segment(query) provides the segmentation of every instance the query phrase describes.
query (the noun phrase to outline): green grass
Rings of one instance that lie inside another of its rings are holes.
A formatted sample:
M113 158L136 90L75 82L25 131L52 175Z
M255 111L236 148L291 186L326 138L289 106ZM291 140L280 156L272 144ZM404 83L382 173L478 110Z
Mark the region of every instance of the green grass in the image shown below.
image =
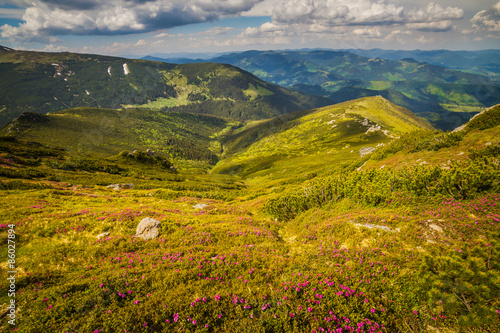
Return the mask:
M186 105L190 103L186 100L186 99L179 96L180 97L174 98L158 98L157 100L148 102L148 103L140 105L124 105L124 108L144 108L149 109L160 110L164 108L168 108L182 105Z
M370 85L368 88L376 90L383 90L388 89L392 87L392 85L391 81L372 81L371 80Z
M255 86L253 84L249 84L249 85L248 89L244 90L243 91L244 94L252 100L260 96L270 96L274 93L270 91L259 85Z
M288 169L295 165L301 165L300 159L308 159L306 164L313 165L317 168L355 159L359 157L359 149L363 147L376 147L388 143L392 138L417 129L433 129L428 123L419 119L404 109L398 107L380 97L373 97L339 104L309 111L300 111L266 121L257 122L240 129L236 133L229 135L223 140L224 154L225 159L217 164L213 171L219 173L237 173L245 177L257 171L260 175L269 173L276 169ZM311 172L306 167L304 172ZM380 130L375 127L378 123Z

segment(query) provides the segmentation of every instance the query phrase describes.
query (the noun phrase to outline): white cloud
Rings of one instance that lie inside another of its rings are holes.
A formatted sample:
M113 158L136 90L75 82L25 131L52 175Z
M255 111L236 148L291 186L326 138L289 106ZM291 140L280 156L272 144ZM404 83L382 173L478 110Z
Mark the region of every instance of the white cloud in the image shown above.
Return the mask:
M282 35L284 34L283 27L274 23L271 22L267 22L258 27L252 27L246 28L242 34L242 37L259 37L263 35L263 34L271 36L272 35Z
M154 36L154 38L168 38L176 36L165 32Z
M197 34L199 35L218 36L226 34L234 30L234 28L230 27L214 27L204 31Z
M267 22L258 27L247 28L242 34L242 38L247 37L305 36L320 38L328 34L338 38L345 38L353 40L357 47L362 47L372 41L383 41L392 40L403 41L402 33L409 34L413 31L442 32L456 29L453 22L462 19L464 15L464 10L457 7L444 7L432 2L421 8L413 8L407 12L402 5L397 5L386 0L295 0L287 1L283 0L275 4L272 17L272 22ZM396 27L401 27L396 35L391 32Z
M417 41L422 44L427 44L435 42L435 39L433 38L428 38L422 35L417 38Z
M431 2L424 8L415 8L409 11L408 16L409 22L417 22L421 23L428 22L433 22L447 20L455 20L462 19L464 15L463 9L456 7L450 7L444 8L437 4Z
M48 44L42 49L38 51L45 52L64 52L71 51L68 47L60 45Z
M450 20L446 20L442 21L431 22L413 23L408 23L406 26L407 28L421 31L442 32L451 30L455 28L452 21Z
M404 18L404 8L384 1L356 0L293 0L291 1L281 1L275 5L272 18L275 22L291 24L296 23L310 24L314 23L326 26L346 25L385 24L389 24L397 22L402 22Z
M248 11L241 14L243 16L271 16L275 5L278 0L265 0L257 4L251 9Z
M26 1L11 1L20 4L24 4L27 8L22 18L26 22L17 27L6 25L0 28L2 37L20 41L46 40L46 36L67 34L84 35L123 34L153 31L187 24L213 21L221 17L236 15L248 10L263 0L217 0L213 1L203 0L119 0L109 1L91 0L87 1L79 0L75 1L63 0L36 0L31 4L26 4Z
M473 18L469 21L472 23L472 27L475 33L484 32L484 31L488 32L499 33L500 31L500 0L488 10L482 10L475 14Z
M377 27L372 27L370 28L358 28L353 30L352 33L352 34L360 36L380 37L382 36L382 35L379 28Z
M500 1L498 2L492 6L492 10L494 11L495 15L496 15L500 16Z

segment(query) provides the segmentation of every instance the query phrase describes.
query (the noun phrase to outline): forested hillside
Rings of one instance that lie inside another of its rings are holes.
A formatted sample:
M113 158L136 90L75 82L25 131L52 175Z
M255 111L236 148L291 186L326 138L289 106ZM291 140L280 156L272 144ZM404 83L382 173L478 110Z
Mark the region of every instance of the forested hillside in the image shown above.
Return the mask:
M141 107L162 110L210 114L237 119L262 119L292 111L331 104L329 99L291 91L265 82L242 70L229 65L211 64L176 65L142 60L136 60L96 55L69 53L46 53L1 49L0 54L0 74L2 78L0 82L0 126L5 125L23 112L47 113L75 107L121 108Z

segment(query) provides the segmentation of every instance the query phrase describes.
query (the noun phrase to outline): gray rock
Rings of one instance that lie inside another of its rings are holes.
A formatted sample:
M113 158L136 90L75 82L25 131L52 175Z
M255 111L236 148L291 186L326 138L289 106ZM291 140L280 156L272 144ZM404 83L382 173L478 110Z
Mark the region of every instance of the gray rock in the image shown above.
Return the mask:
M365 227L371 229L380 229L385 231L394 232L396 231L399 232L399 230L394 230L388 227L384 226L377 225L366 223L368 224L353 223L355 222L348 221L353 224L361 227Z
M363 147L359 149L360 157L362 157L366 155L371 153L377 149L373 147Z
M128 189L132 189L134 186L134 184L129 183L127 184L112 184L107 186L106 188L109 189L117 190Z
M198 209L203 209L207 207L209 207L209 205L201 203L194 205L193 208Z
M159 233L159 229L161 224L161 222L157 220L152 218L147 217L143 219L142 219L138 226L137 227L135 237L138 237L143 239L146 240L152 239L158 237Z
M105 232L98 235L97 236L96 238L99 239L106 237L110 235L110 232L108 231Z
M440 233L443 233L443 229L439 226L437 224L431 223L430 222L429 227L432 229Z

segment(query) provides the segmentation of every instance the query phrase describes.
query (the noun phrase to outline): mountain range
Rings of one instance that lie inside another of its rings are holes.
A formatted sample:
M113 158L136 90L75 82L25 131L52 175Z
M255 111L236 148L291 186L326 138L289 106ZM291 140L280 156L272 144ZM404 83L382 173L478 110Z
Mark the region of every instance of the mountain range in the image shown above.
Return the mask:
M480 70L467 69L462 67L458 70L415 60L409 57L401 58L397 57L415 55L418 59L429 60L429 52L384 52L376 50L357 52L364 55L373 55L373 58L356 54L352 51L312 50L299 51L250 51L228 54L209 59L193 59L181 58L167 59L162 61L182 63L204 62L227 63L244 69L267 81L310 94L320 95L339 102L366 96L382 95L396 104L403 106L428 119L435 127L445 130L450 130L467 121L470 117L484 108L500 103L500 88L493 78L481 74L488 70L484 67ZM456 64L467 62L460 53L436 51L434 62L444 62L445 57L456 59ZM496 52L486 52L476 54L483 60L477 62L473 59L467 63L484 64L489 58L493 64ZM146 56L145 59L161 61L162 59ZM377 55L389 57L383 59Z
M493 80L498 81L500 78L500 51L495 49L472 51L431 50L414 50L410 51L394 50L372 49L368 50L356 49L347 49L346 51L362 56L372 58L382 58L392 60L400 60L406 58L411 58L421 62L469 72L488 76Z

